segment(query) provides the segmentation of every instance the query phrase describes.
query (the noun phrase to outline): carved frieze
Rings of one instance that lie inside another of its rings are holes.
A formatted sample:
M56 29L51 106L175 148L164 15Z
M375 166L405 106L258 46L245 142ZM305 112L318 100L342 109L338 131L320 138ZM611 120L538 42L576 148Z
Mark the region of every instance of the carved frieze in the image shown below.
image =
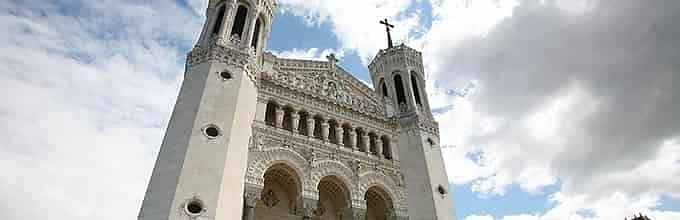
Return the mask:
M330 64L314 61L310 61L307 63L300 61L296 63L278 61L281 63L287 65L276 68L272 71L262 72L262 79L269 81L277 85L337 104L356 111L376 117L383 117L384 109L372 92L348 78L341 68L331 68Z

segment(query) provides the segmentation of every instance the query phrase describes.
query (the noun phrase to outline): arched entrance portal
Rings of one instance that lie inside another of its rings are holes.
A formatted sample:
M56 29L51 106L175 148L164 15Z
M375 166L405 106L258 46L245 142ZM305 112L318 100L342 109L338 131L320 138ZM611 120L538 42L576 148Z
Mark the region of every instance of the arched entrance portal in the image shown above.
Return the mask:
M393 209L394 211L392 200L387 192L382 188L377 186L373 186L368 189L365 195L365 199L367 208L366 213L366 220L391 220L393 215Z
M299 175L290 167L284 164L278 164L268 168L264 175L264 187L261 193L261 196L255 208L255 219L260 220L284 220L293 219L298 220L301 218L295 215L296 205L301 191L301 187Z
M327 176L322 178L318 185L319 197L319 202L315 211L314 212L314 220L341 220L347 215L352 215L346 211L351 207L350 196L350 191L342 181L337 176Z

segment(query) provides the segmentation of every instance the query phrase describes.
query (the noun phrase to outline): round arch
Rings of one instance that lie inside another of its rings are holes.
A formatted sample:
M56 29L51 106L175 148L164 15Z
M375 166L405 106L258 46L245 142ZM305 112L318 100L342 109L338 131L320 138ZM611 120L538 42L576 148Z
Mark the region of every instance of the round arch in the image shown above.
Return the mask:
M333 160L320 160L322 161L317 161L312 164L311 178L311 185L314 191L313 192L314 196L312 198L318 199L318 195L317 188L319 184L324 177L331 176L335 176L344 183L350 193L352 201L355 197L354 190L356 188L353 183L351 178L353 174L352 170L341 162Z
M395 204L392 198L384 187L376 185L368 188L364 196L366 203L366 220L374 220L391 219L395 213Z
M352 207L352 203L351 192L347 183L338 176L336 174L322 177L317 187L318 192L317 208L315 211L314 215L322 219L343 219L347 209Z
M360 197L363 201L364 196L368 191L372 187L379 187L383 189L391 199L392 203L392 207L396 210L400 210L402 207L403 196L399 193L395 191L398 187L396 183L390 178L382 174L376 172L370 171L371 172L362 173L359 178L359 185L357 186ZM362 209L366 209L365 204L360 204Z
M251 159L249 159L246 175L246 183L257 186L261 188L264 187L264 173L271 167L278 164L284 164L290 167L297 174L300 179L300 191L302 194L305 190L305 185L307 185L304 180L307 173L304 168L306 164L306 159L296 152L290 149L280 147L261 152Z

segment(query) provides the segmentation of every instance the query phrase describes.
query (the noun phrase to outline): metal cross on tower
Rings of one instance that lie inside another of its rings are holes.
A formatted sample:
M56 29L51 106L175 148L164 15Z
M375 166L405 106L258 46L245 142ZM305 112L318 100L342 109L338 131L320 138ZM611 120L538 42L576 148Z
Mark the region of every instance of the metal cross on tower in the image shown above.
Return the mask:
M390 28L394 28L394 25L390 24L387 19L385 19L380 21L380 24L382 24L386 26L386 30L388 39L388 48L392 48L393 46L393 44L390 32Z

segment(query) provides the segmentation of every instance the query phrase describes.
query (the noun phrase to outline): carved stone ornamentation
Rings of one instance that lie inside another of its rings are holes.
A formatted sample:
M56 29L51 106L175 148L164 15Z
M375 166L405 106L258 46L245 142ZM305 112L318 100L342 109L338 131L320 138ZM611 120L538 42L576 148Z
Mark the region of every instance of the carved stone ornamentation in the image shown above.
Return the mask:
M331 72L327 69L313 71L295 72L285 69L280 69L279 71L273 72L268 72L263 75L263 79L296 91L302 92L318 98L324 99L345 107L368 114L374 117L381 117L383 108L374 94L366 93L365 92L354 88L365 86L359 83L356 83L338 76L341 73ZM302 63L299 65L311 65L306 63Z
M271 208L277 205L279 202L280 201L276 195L272 190L268 190L262 197L262 200L266 207Z

